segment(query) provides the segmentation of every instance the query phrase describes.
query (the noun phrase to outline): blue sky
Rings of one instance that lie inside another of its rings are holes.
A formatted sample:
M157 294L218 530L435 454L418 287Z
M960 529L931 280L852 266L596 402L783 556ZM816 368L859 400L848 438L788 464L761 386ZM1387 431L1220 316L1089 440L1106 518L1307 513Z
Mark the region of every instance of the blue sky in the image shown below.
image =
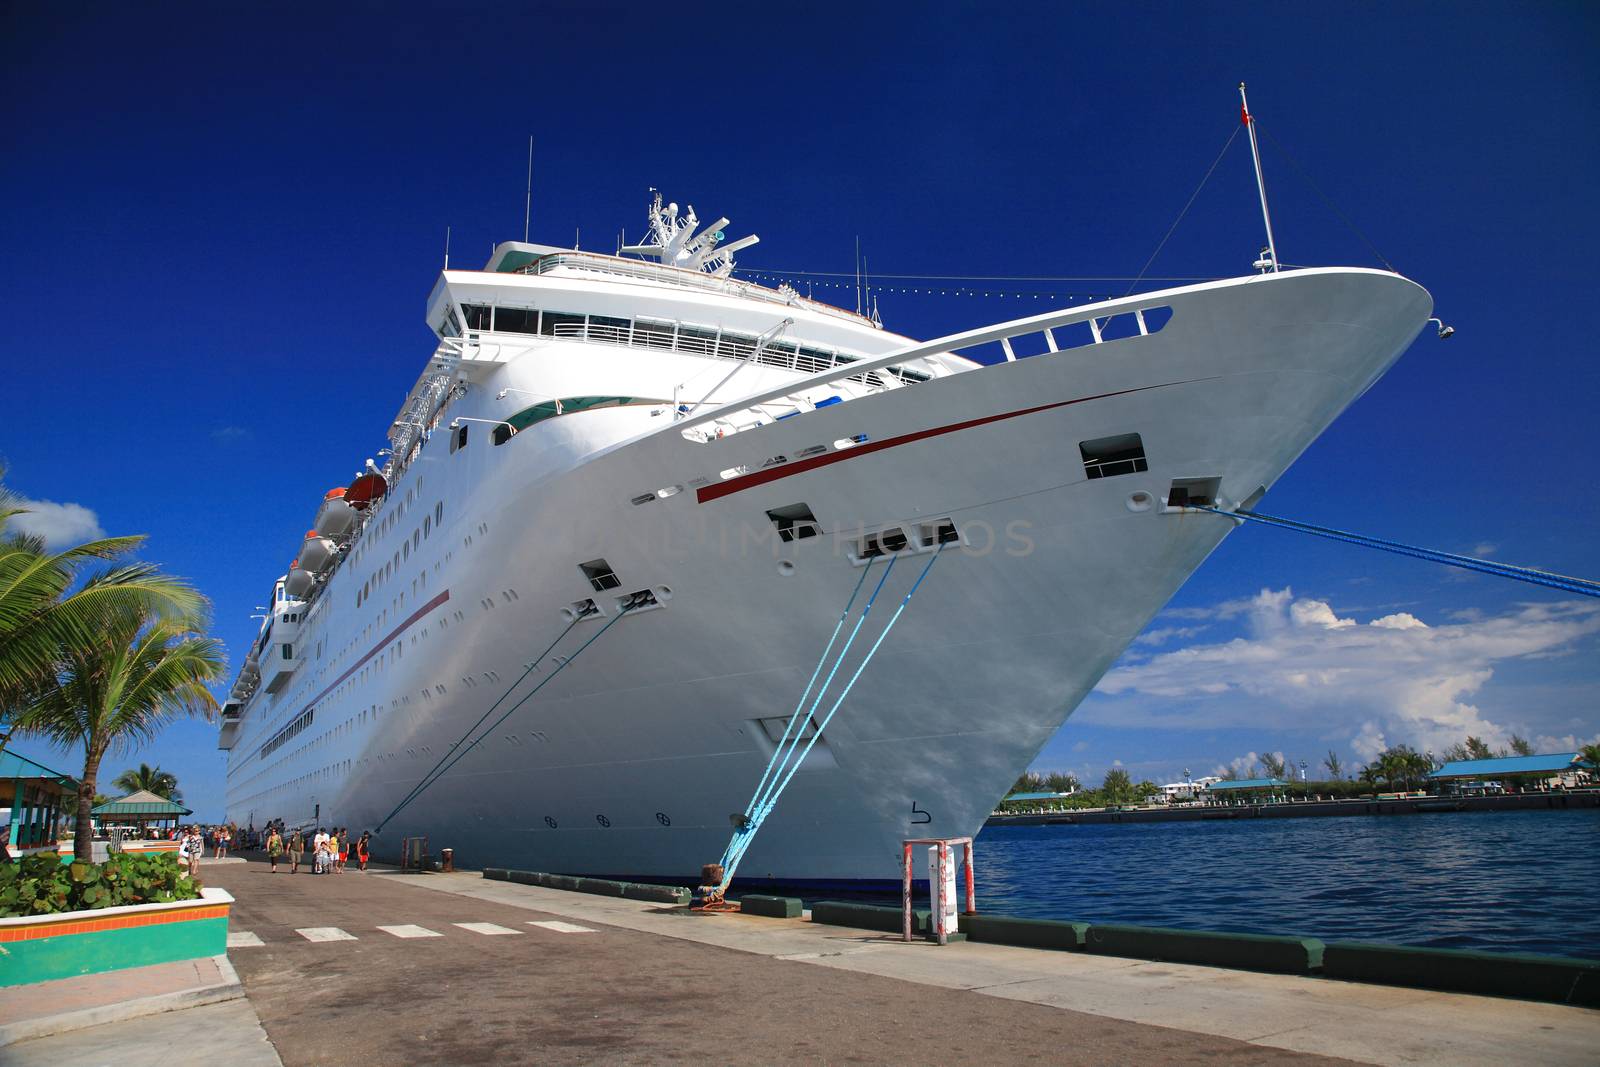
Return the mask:
M431 346L421 315L451 226L453 255L471 265L521 230L526 135L536 136L533 239L610 250L621 227L640 234L648 186L763 237L742 267L848 273L857 234L874 273L1125 277L1138 272L1238 122L1236 83L1245 79L1268 142L1264 157L1283 262L1377 265L1372 254L1299 174L1301 167L1397 268L1428 287L1457 336L1442 344L1428 335L1289 472L1262 506L1275 513L1578 575L1600 575L1600 496L1592 489L1599 375L1589 328L1600 234L1591 200L1600 161L1600 14L1581 4L1227 4L820 5L762 15L740 6L546 5L14 5L0 14L4 165L5 412L0 444L13 490L80 510L40 508L56 535L148 532L145 556L195 580L215 604L215 628L237 658L256 629L249 616L285 565L321 494L383 445L383 431ZM1316 763L1329 748L1356 762L1381 743L1437 744L1467 729L1567 743L1600 735L1600 617L1551 593L1260 528L1230 537L1034 764L1098 779L1114 761L1158 780L1275 750ZM1243 273L1261 241L1248 150L1238 139L1151 270L1156 277ZM1127 282L973 285L1004 297L881 294L888 326L926 337L1046 307L1037 292L1120 294ZM223 765L211 727L185 722L138 754L177 772L203 817L219 813ZM76 759L25 744L18 747L70 771Z

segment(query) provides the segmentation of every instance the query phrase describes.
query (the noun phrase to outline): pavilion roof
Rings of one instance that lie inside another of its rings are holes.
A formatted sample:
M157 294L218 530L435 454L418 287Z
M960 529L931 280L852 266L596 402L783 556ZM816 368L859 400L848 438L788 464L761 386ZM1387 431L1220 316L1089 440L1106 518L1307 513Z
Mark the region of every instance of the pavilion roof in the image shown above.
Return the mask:
M1207 788L1207 792L1218 792L1249 789L1259 789L1279 787L1289 784L1283 780L1274 777L1270 778L1227 780L1213 783Z
M193 812L180 804L145 790L140 790L115 800L109 801L94 808L92 814L96 816L131 816L164 817L187 816Z
M76 787L77 781L71 777L47 767L8 749L0 754L0 780L14 781L19 780L48 780L64 786Z
M1579 752L1557 753L1447 762L1439 769L1429 774L1430 779L1497 777L1525 774L1541 774L1550 775L1581 769L1592 769L1592 765L1583 762Z

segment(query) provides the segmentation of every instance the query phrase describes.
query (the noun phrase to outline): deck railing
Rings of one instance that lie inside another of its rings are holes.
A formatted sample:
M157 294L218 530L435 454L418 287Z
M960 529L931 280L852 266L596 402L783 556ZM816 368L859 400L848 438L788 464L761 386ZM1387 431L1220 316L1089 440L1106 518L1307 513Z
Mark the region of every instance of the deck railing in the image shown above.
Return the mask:
M540 276L562 268L603 274L673 286L723 294L785 306L799 307L862 325L872 325L871 320L853 312L801 296L791 290L775 290L736 278L601 254L574 251L547 254L518 269L515 273Z

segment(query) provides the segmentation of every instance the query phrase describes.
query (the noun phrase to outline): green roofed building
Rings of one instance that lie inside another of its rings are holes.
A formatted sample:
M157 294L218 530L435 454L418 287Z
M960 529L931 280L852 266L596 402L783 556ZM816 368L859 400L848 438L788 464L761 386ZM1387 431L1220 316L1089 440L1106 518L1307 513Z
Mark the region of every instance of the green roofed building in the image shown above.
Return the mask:
M59 839L66 797L76 793L77 780L11 751L0 752L0 804L8 805L6 848L8 855L16 857L33 852L56 849Z
M1205 790L1206 797L1216 803L1261 803L1281 794L1288 784L1284 780L1271 777L1263 778L1218 781L1210 784Z
M145 790L140 790L115 800L109 801L92 809L91 815L102 825L135 825L142 834L153 825L160 826L169 823L176 824L179 819L191 815L193 811L178 803Z

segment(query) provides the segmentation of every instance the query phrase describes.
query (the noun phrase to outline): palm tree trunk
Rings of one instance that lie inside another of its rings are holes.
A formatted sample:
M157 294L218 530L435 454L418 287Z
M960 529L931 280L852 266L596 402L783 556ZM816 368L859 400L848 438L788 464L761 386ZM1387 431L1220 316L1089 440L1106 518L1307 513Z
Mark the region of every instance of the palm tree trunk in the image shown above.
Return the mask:
M74 855L77 860L92 862L93 845L92 810L101 755L91 749L85 760L84 770L78 788L78 801L74 839Z

